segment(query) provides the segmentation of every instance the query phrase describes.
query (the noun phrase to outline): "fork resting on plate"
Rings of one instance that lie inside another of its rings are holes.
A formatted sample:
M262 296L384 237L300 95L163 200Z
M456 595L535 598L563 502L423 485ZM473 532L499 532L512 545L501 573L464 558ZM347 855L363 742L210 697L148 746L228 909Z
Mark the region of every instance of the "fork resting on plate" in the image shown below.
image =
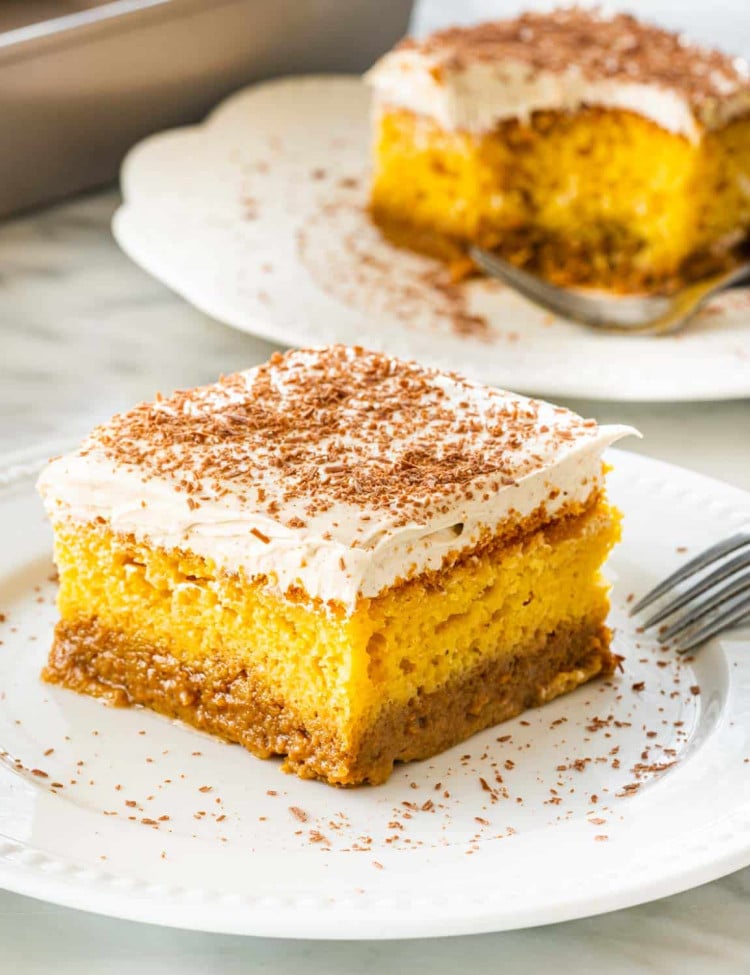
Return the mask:
M737 533L705 550L669 576L639 600L630 611L631 617L669 594L671 598L644 621L643 630L648 629L673 617L673 621L660 630L658 638L661 643L676 639L678 644L678 652L683 653L698 646L719 633L750 620L750 524ZM712 565L717 567L704 574ZM689 583L684 589L681 583Z
M534 303L560 316L595 329L635 335L652 335L673 333L681 329L705 303L710 298L720 292L750 280L750 261L746 261L729 269L687 284L671 294L613 295L602 292L587 292L559 287L479 247L469 246L468 253L474 262L484 273L501 281Z

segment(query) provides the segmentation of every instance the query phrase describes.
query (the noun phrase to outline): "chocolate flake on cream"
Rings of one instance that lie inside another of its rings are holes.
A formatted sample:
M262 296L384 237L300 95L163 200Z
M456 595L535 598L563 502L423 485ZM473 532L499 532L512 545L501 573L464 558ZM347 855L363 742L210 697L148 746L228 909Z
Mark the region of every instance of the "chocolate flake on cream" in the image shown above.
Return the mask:
M96 428L78 451L50 463L38 485L53 520L102 521L113 531L148 539L152 545L191 551L228 570L265 578L285 592L292 589L352 608L360 596L370 597L420 572L435 570L530 517L549 519L590 501L602 489L601 454L605 447L633 430L626 427L600 427L567 410L359 348L336 346L277 354L262 366L220 379L217 383L144 403Z
M641 21L629 14L621 13L608 17L596 12L574 7L558 9L547 13L527 12L516 18L438 31L419 42L408 37L395 50L417 50L436 59L439 64L450 70L461 70L476 62L512 60L524 62L537 71L564 72L574 63L588 80L618 79L633 83L656 84L680 92L696 106L711 98L722 98L742 90L750 90L750 73L744 60L687 42L681 35Z
M687 42L682 36L624 14L606 16L598 11L568 8L545 13L526 13L516 18L439 31L421 40L407 38L379 60L365 76L383 107L398 106L432 118L448 129L490 132L502 119L517 118L524 120L537 111L574 111L587 105L635 112L674 132L698 141L704 129L714 129L750 112L750 69L744 60Z

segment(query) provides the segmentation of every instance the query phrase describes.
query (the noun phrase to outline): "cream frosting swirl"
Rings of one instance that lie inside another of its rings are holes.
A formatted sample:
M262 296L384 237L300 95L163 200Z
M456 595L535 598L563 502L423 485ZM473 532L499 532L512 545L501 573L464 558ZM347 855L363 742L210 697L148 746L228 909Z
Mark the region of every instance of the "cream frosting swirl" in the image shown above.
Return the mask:
M240 570L250 579L261 577L281 592L301 587L309 596L353 610L362 597L374 597L403 579L440 567L493 535L512 527L543 506L547 518L590 499L602 486L601 452L613 442L636 431L626 426L599 426L561 408L370 353L338 347L298 352L211 386L139 407L99 428L77 451L53 460L40 477L38 487L52 521L103 522L113 531L160 548L190 551L231 572ZM401 390L400 408L376 420L384 435L375 450L361 420L393 389ZM310 460L321 473L311 486L289 489L290 475L278 458L293 456L293 471ZM266 443L271 415L290 409L302 438L276 432L276 443ZM261 427L248 430L249 421L212 442L210 431L226 429L225 417L237 415L244 405L246 420L262 411ZM422 474L412 470L417 447L438 460ZM319 431L330 429L335 415L346 434L335 434L331 445ZM337 477L359 477L358 495L336 483ZM380 480L369 490L366 471L375 464ZM304 450L290 456L283 437ZM324 364L325 392L315 368ZM136 442L143 451L139 460L132 460Z
M374 90L379 104L404 108L435 120L446 130L489 131L505 119L518 118L524 121L539 110L574 111L586 105L635 112L665 129L696 141L705 129L714 129L750 111L750 73L744 61L691 45L674 35L621 14L610 19L580 10L561 10L548 14L527 14L517 19L440 32L420 42L409 40L382 57L364 77Z

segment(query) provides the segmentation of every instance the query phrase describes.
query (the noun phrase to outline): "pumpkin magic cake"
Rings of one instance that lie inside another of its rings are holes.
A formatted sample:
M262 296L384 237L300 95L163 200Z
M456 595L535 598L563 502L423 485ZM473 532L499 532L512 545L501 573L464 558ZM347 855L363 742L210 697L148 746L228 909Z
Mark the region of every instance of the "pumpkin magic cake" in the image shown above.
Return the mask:
M365 77L374 92L375 139L371 215L393 242L449 260L457 270L469 267L465 246L473 242L562 285L594 285L622 291L669 286L730 264L750 231L750 74L746 62L686 42L677 35L622 14L607 17L595 11L573 8L441 31L421 40L407 39L383 57Z
M618 514L606 502L601 451L632 429L619 426L601 427L566 410L357 348L337 346L276 354L267 364L140 406L96 428L76 452L51 461L38 487L54 527L60 616L44 679L121 704L141 704L243 745L258 756L285 755L285 769L336 784L379 783L388 778L395 762L424 758L614 668L607 627L608 587L599 570L619 534Z

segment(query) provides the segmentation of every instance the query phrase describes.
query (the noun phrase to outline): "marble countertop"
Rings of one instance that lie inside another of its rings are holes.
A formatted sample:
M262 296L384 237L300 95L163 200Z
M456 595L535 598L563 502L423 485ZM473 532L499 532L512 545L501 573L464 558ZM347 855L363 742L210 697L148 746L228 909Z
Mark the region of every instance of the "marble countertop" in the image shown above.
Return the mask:
M80 436L95 422L154 393L211 380L219 373L263 361L274 347L211 321L134 266L117 248L109 233L109 222L119 196L108 190L0 226L0 416L0 453ZM746 928L750 899L750 868L690 892L630 910L531 931L420 942L317 943L247 939L174 931L92 916L0 891L0 938L4 971L129 973L134 963L145 973L204 972L220 965L223 972L326 973L398 971L451 973L463 968L475 973L496 972L501 964L505 975L552 969L606 975L678 971L682 974L738 975L750 970L750 939ZM570 401L565 404L605 422L616 420L639 426L645 438L629 447L750 489L750 402L655 405Z

